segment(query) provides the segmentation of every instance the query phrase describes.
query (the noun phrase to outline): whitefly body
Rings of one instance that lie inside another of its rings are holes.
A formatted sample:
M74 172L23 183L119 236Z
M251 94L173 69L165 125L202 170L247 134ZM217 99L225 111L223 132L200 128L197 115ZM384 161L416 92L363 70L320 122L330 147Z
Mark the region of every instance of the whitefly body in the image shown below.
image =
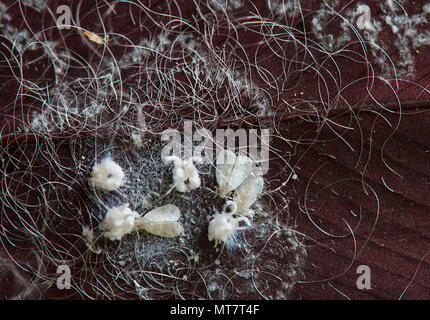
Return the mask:
M238 217L234 216L237 210L237 204L233 201L227 201L226 205L223 212L215 214L212 220L210 221L208 229L208 237L209 241L215 241L215 245L221 242L225 243L227 247L231 247L235 244L236 238L236 232L245 228L240 226L240 222L244 222L247 226L251 225L250 221L245 217Z
M204 161L199 157L193 157L186 160L182 160L176 156L165 157L165 162L169 163L170 162L174 162L173 177L173 181L175 189L179 192L188 192L197 188L200 187L201 182L198 171L193 162L200 163Z
M117 163L113 161L111 157L105 157L100 163L96 163L94 166L91 174L90 183L95 188L107 191L112 191L116 190L123 184L125 175L121 167Z
M138 213L130 209L128 203L127 203L120 206L109 208L103 221L101 227L104 232L104 236L112 240L120 240L124 235L129 233L133 231L136 219L140 216Z

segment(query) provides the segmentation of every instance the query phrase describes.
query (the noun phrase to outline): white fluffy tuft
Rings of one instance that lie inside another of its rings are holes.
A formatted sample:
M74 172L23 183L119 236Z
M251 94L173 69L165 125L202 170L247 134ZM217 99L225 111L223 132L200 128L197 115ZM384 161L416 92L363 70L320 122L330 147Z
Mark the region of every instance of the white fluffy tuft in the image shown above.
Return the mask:
M229 213L224 212L220 214L218 212L209 223L208 233L208 237L209 241L215 240L215 246L220 242L224 242L229 248L234 243L236 231L242 229L238 224L242 221L246 223L249 227L251 225L249 220L245 217L234 217L233 215L236 211L237 207L235 202L229 200L226 204L226 208L233 205L232 211Z
M124 173L121 167L109 157L105 157L100 163L96 164L93 168L91 180L91 184L93 187L107 191L113 191L117 189L122 185L124 178Z
M102 228L104 231L104 236L112 240L120 240L124 235L129 233L133 231L135 225L135 221L140 215L136 212L131 210L128 203L127 203L120 206L111 208L108 209L106 216L102 224Z
M183 160L175 156L165 157L166 162L174 162L173 179L174 185L177 191L182 193L191 191L201 186L201 182L197 168L194 166L193 161L201 163L203 161L201 158L197 157L190 158L186 160Z

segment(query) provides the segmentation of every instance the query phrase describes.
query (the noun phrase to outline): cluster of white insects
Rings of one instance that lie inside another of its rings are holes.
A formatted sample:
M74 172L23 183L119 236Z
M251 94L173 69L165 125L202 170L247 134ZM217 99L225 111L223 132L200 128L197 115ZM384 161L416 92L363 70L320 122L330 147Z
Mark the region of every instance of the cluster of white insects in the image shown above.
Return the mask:
M230 246L234 241L236 231L244 228L239 226L240 222L245 222L248 226L252 225L247 217L252 217L254 213L250 208L263 191L264 181L261 176L256 176L252 173L253 163L251 159L245 156L236 156L230 149L219 153L217 157L216 178L218 185L218 192L221 197L226 197L234 191L233 200L228 200L225 205L222 213L217 213L209 223L208 238L210 241L215 240L215 244L221 241Z
M249 219L254 215L254 211L250 208L262 193L264 186L263 178L252 173L253 161L248 157L236 154L228 149L219 153L216 160L216 180L218 185L217 194L226 199L223 211L214 215L209 223L208 234L209 241L215 241L215 245L223 241L229 248L235 241L236 231L247 228L239 225L243 222L248 226L252 226ZM184 231L182 226L178 221L181 215L180 210L176 205L168 204L154 209L145 214L140 214L129 207L129 203L125 203L118 206L109 208L101 225L104 236L113 241L120 240L125 235L135 231L142 230L158 236L172 238L181 235ZM193 162L202 163L203 159L199 157L194 157L184 160L174 156L165 157L165 163L174 163L173 174L173 185L169 192L175 189L179 192L186 193L200 187L201 183L198 171ZM124 184L125 175L121 167L109 156L93 166L90 183L92 187L106 191L115 191Z

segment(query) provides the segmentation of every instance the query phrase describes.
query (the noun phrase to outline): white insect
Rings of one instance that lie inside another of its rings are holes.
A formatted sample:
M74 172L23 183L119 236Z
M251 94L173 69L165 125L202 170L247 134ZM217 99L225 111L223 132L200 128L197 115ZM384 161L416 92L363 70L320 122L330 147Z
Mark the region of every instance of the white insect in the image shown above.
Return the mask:
M240 227L239 223L244 221L246 225L250 226L251 224L247 217L235 217L233 216L237 209L237 204L232 201L227 201L223 212L215 214L212 220L210 221L208 231L208 237L209 241L215 240L215 246L220 242L224 242L227 247L231 247L235 244L236 236L236 231L244 229L247 227Z
M202 163L203 159L199 157L191 157L186 160L182 160L176 156L170 156L165 158L165 163L174 162L173 176L173 180L174 186L178 192L188 192L201 186L201 182L197 168L194 166L193 162Z
M142 229L152 234L164 237L170 238L179 236L183 231L182 225L177 221L180 217L180 212L179 208L173 205L169 204L152 210L136 221L135 229Z
M218 192L221 197L226 197L230 192L234 190L241 185L244 180L248 177L251 172L253 165L252 160L245 156L237 156L230 150L222 150L218 155L216 161L216 178L218 185Z
M90 184L94 187L100 189L108 191L113 191L119 188L122 184L124 180L124 173L121 167L108 156L103 159L100 163L96 163L93 168L92 172L92 176L90 180Z
M133 231L135 224L136 219L139 218L139 214L129 208L129 204L127 202L126 204L108 209L106 216L101 226L104 231L104 236L112 240L120 240L124 235L129 233Z
M255 203L262 192L264 187L264 179L260 176L256 176L251 173L246 179L236 190L233 199L237 206L236 214L247 216L252 216L255 212L249 208Z

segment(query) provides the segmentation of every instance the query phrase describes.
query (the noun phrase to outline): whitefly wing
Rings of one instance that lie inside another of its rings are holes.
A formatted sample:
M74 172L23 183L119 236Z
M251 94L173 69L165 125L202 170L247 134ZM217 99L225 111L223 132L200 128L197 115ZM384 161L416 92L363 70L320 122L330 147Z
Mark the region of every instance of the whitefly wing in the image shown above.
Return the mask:
M179 208L174 205L169 204L164 206L163 206L152 210L146 214L144 215L143 220L147 223L173 222L177 221L180 217L180 212Z
M175 221L173 222L170 221L166 222L153 222L145 224L144 227L145 230L150 233L158 236L171 238L179 236L182 233L183 229L181 224Z
M244 213L256 202L258 198L261 194L264 188L264 179L260 176L255 176L254 174L250 174L247 178L237 189L234 196L234 200L237 204L237 213Z
M226 196L230 192L234 190L245 180L252 170L253 164L251 159L245 156L237 156L230 150L223 150L218 154L217 158L216 177L219 188L219 192L221 196Z
M216 166L216 178L221 195L224 195L228 193L225 190L229 189L229 179L232 171L235 165L236 159L236 155L230 150L223 150L217 155Z
M231 173L229 180L229 190L228 192L235 190L241 185L250 174L252 170L253 166L252 160L248 157L239 155L241 156L236 157L236 160L235 165Z
M173 205L169 204L152 210L146 214L143 218L143 229L152 234L164 237L177 237L182 233L183 229L181 224L177 221L180 217L180 212L179 208Z

